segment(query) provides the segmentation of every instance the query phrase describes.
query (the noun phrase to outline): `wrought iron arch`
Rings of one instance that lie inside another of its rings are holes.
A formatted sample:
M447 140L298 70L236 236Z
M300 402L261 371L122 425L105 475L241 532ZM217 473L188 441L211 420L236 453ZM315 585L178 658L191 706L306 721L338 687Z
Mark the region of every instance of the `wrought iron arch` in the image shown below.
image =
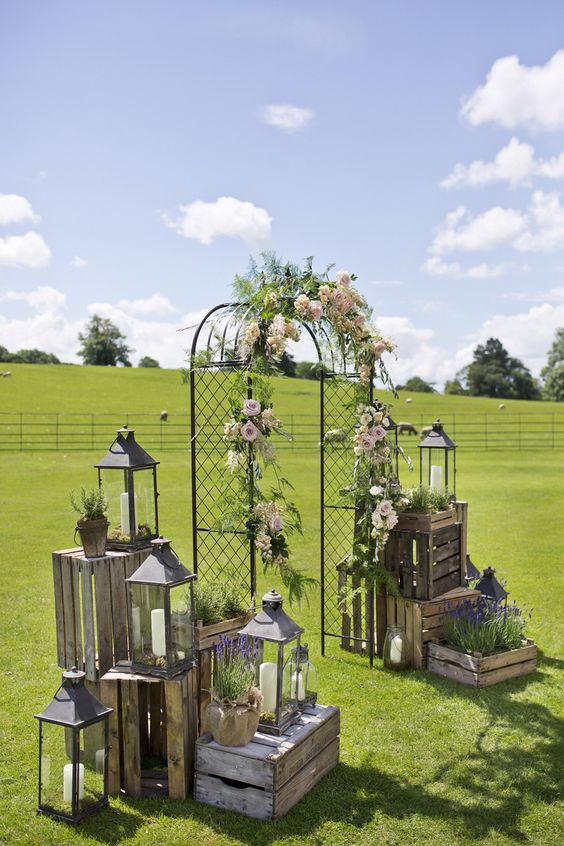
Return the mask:
M236 355L238 341L250 308L246 303L223 303L209 310L198 325L192 341L190 359L191 486L193 568L203 582L227 576L241 587L242 597L254 604L256 599L256 561L254 543L248 539L244 528L223 533L216 526L219 517L217 503L225 484L225 446L222 439L223 425L230 412L228 400L232 373L248 368L248 362ZM358 374L350 366L348 356L336 348L322 326L317 326L322 342L308 324L300 321L313 341L320 366L319 393L320 495L320 605L322 654L325 654L326 638L338 638L345 647L359 652L367 651L372 665L374 654L374 589L369 589L365 595L364 609L359 613L360 596L355 600L355 624L348 638L348 648L343 640L343 621L348 616L342 593L342 563L351 550L355 527L355 508L343 501L341 490L351 482L354 459L349 443L356 421L356 402L372 403L373 399L372 379L369 385L359 388ZM252 373L248 370L247 383L248 396L252 397Z

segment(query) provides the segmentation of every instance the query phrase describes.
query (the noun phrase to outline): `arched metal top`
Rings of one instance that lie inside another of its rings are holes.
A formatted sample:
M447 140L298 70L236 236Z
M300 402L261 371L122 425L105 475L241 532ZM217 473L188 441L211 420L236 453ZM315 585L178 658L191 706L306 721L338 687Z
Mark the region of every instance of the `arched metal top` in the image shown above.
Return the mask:
M229 368L244 368L248 361L236 355L240 336L247 323L252 306L247 303L223 303L212 308L206 313L197 327L192 340L191 351L191 367L199 353L207 352L211 356L201 363L196 363L197 367L212 369ZM295 316L295 322L305 329L313 342L319 362L328 374L342 374L355 375L347 365L347 358L337 346L322 324L317 324L315 332L308 323Z

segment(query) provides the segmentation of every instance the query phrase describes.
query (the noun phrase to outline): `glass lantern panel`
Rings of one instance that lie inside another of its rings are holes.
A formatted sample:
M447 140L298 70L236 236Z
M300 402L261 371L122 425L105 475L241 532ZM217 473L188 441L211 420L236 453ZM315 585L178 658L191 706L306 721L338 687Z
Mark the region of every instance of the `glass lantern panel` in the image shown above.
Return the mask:
M51 723L41 722L40 797L40 805L67 816L72 816L72 781L73 729Z
M151 537L156 535L155 497L154 482L154 468L150 467L133 471L133 479L135 495L135 506L136 528L137 537Z
M166 666L165 609L164 588L158 585L150 585L133 582L129 584L131 595L131 632L130 636L132 659L134 663L149 666Z
M171 645L173 665L191 658L193 649L193 627L191 593L190 582L174 586L170 590L171 628Z
M100 468L100 478L102 487L105 491L108 503L107 513L109 522L108 537L112 540L123 543L127 543L131 540L129 506L129 496L127 490L127 471L120 469Z
M82 729L79 736L80 750L80 765L82 769L82 784L79 790L79 814L87 811L102 800L104 796L106 757L106 720L101 720Z
M289 660L285 660L282 682L282 694L280 714L280 722L282 722L286 716L293 713L297 707L297 698L302 691L303 685L303 677L299 671L297 661ZM287 649L291 649L296 644L291 644Z
M317 670L309 659L302 666L302 671L304 678L305 701L309 704L315 704L317 697Z
M257 667L256 684L260 689L264 699L261 709L261 722L270 723L276 723L276 714L278 698L278 644L264 641L259 641L259 652L257 660Z

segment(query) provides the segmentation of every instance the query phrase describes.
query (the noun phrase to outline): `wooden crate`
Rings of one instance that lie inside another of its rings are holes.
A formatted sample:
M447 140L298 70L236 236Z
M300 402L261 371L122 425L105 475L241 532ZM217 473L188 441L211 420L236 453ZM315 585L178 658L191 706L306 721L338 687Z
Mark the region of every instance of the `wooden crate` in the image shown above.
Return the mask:
M191 787L193 778L194 746L197 735L197 670L193 667L170 679L164 679L142 674L122 672L117 668L105 674L99 681L99 697L104 704L114 709L110 717L110 740L108 788L110 795L117 795L122 788L129 796L162 795L174 799L185 799ZM149 756L167 760L166 769L154 770L142 767L143 759Z
M386 612L386 625L400 624L404 627L409 646L409 655L410 665L415 668L422 668L426 666L428 647L433 640L438 641L442 639L442 626L446 615L465 601L475 604L481 595L479 591L461 586L436 599L424 601L405 599L401 597L386 596L385 600Z
M223 747L216 743L208 733L204 735L196 742L196 764L194 798L201 802L259 819L276 819L284 815L308 793L322 777L339 762L340 711L337 707L317 705L307 709L297 722L282 736L276 737L258 732L246 747Z
M396 582L401 595L406 598L424 600L433 599L465 584L465 567L467 547L467 521L468 503L456 502L455 508L436 514L400 514L398 523L390 533L385 550L385 566Z
M436 643L430 643L428 649L428 668L431 672L467 685L482 688L513 678L529 674L535 671L537 666L537 647L533 640L527 639L521 648L506 651L484 656L480 653L468 654L462 653L450 647Z
M108 552L104 557L89 559L84 557L82 547L53 552L52 556L55 602L57 654L58 666L67 669L73 666L84 669L87 679L95 681L119 661L129 658L126 591L125 578L133 573L150 552L150 547L133 553L125 552Z

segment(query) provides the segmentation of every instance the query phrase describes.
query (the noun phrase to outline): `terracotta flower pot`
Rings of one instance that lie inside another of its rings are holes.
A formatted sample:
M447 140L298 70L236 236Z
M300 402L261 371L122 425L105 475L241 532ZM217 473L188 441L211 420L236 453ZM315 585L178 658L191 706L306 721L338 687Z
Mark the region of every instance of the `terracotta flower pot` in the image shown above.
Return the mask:
M259 708L256 702L243 704L227 700L215 701L209 703L206 710L205 729L210 732L217 743L224 746L237 747L244 746L251 741L258 728L259 720Z
M84 552L85 558L92 558L104 556L106 552L107 531L109 523L105 517L97 520L78 520L76 527L79 533Z

